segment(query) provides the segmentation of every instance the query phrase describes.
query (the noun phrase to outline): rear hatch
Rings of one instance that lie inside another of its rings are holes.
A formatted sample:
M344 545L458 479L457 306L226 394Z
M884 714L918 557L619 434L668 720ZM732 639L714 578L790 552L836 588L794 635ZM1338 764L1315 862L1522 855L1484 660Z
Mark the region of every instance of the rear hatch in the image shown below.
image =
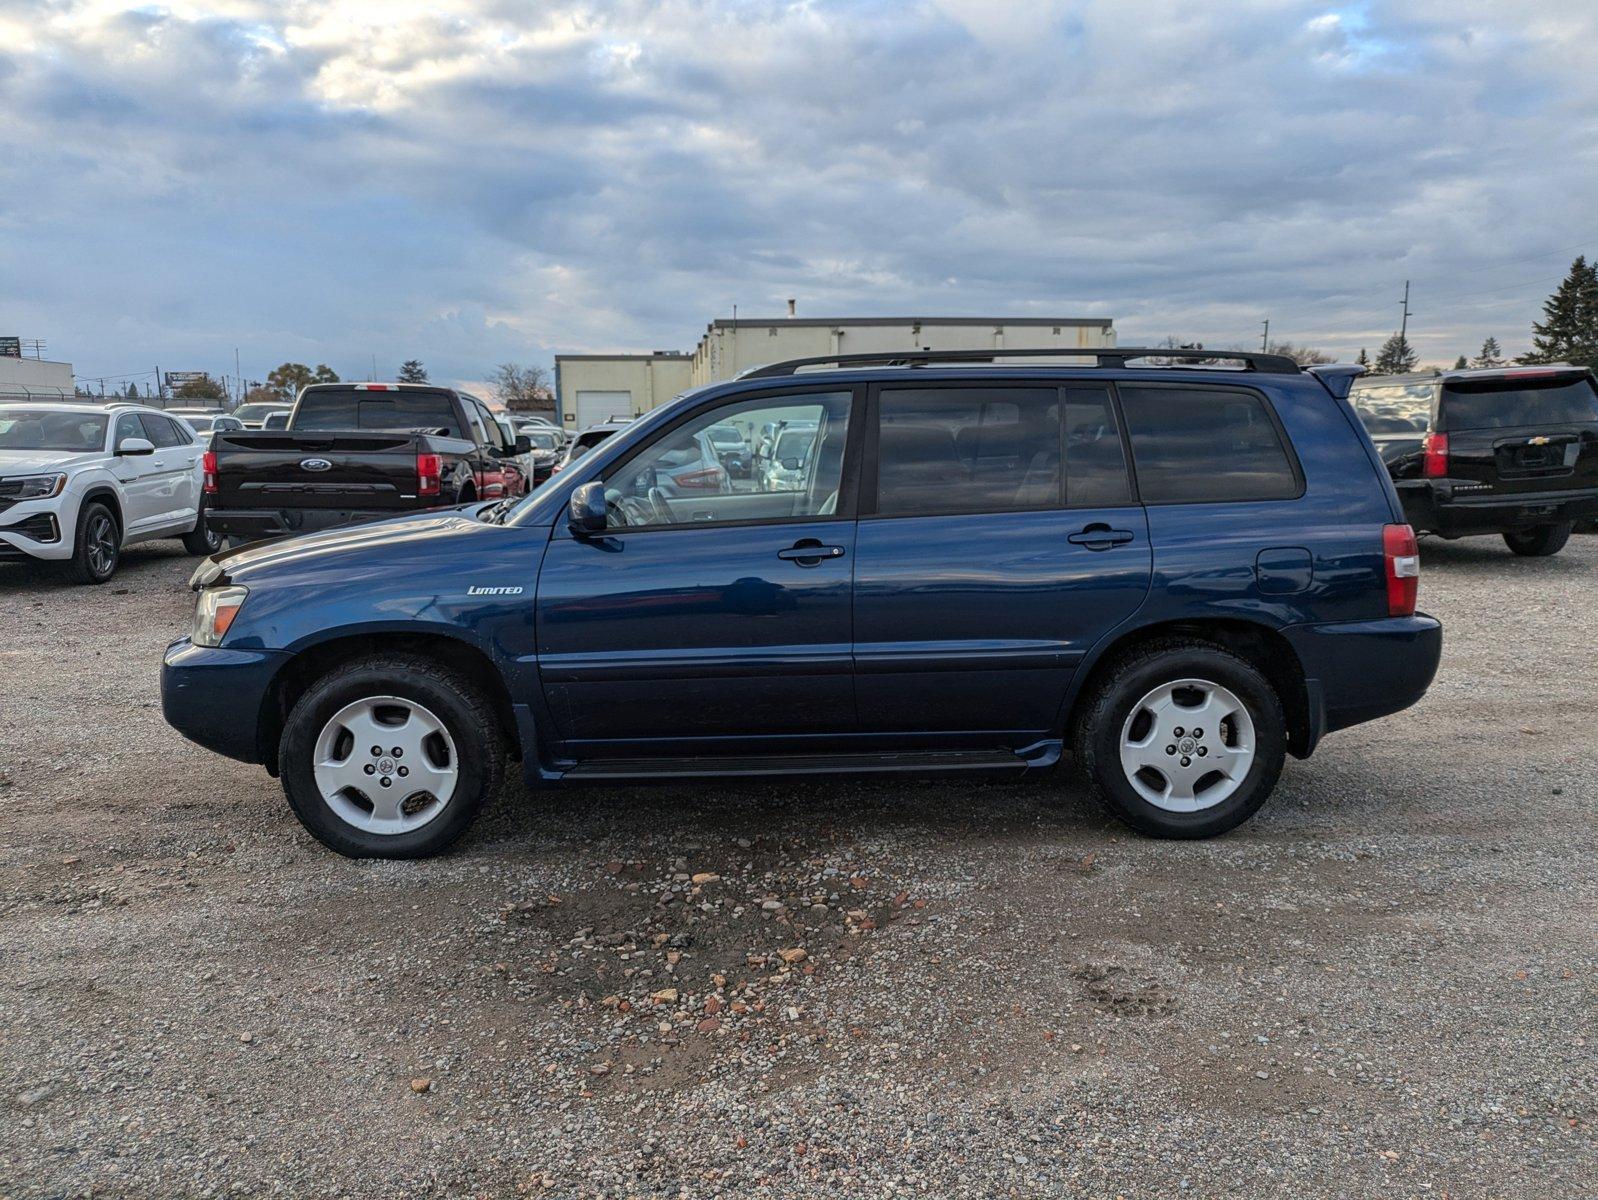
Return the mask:
M409 432L381 433L345 432L238 431L213 435L218 490L211 503L218 509L278 509L403 510L417 507L417 435Z
M1447 438L1447 475L1453 482L1456 501L1598 490L1598 390L1589 371L1579 368L1528 368L1489 375L1445 377L1442 384L1436 429Z

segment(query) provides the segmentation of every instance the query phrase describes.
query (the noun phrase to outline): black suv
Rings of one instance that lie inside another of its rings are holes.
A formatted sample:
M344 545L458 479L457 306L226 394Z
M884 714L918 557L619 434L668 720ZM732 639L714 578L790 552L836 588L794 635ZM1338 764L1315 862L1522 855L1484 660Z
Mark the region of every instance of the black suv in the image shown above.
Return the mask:
M1516 555L1549 556L1563 548L1575 523L1598 518L1598 386L1590 369L1561 365L1462 370L1439 374L1365 378L1355 384L1351 399L1395 481L1408 520L1417 532L1450 538L1499 533Z

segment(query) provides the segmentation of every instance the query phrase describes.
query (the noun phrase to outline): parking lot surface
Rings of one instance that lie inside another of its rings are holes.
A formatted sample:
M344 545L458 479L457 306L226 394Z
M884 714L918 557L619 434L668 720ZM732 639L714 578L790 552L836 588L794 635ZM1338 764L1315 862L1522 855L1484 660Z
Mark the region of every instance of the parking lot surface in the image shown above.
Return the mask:
M1598 1185L1598 937L1598 537L1581 537L1554 559L1515 559L1498 540L1424 544L1421 607L1445 621L1444 666L1424 703L1400 716L1331 736L1310 762L1289 762L1275 798L1236 834L1208 843L1148 842L1111 823L1072 776L1047 782L770 782L528 793L517 784L448 858L413 863L347 862L310 841L265 773L187 745L161 721L156 681L161 648L190 621L189 559L165 544L132 548L111 585L72 589L32 570L0 570L0 1196L304 1196L1269 1195L1590 1196Z

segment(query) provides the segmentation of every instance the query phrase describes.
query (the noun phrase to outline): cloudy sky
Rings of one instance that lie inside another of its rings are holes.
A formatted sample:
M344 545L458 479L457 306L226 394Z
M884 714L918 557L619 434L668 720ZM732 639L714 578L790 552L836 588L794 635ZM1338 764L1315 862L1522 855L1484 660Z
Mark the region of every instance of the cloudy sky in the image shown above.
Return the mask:
M1397 0L1337 6L1288 0L747 0L540 4L524 0L222 0L133 5L115 0L0 0L0 332L42 338L85 377L184 367L232 373L235 346L250 377L285 359L326 362L351 377L419 356L438 378L479 379L500 360L547 363L554 352L689 348L712 316L776 314L793 295L803 315L1077 315L1114 317L1123 345L1177 335L1219 346L1257 340L1261 328L1350 357L1396 328L1403 279L1413 279L1411 336L1428 361L1474 351L1489 332L1515 350L1572 256L1598 253L1598 6L1587 0Z

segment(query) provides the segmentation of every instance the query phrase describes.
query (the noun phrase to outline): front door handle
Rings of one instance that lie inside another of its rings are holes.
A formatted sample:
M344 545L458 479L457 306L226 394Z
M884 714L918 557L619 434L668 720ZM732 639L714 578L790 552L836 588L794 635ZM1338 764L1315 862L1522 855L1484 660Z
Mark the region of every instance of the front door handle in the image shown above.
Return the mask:
M814 567L824 560L842 557L845 553L844 547L823 545L816 539L802 539L792 547L778 551L778 557L804 567Z
M1133 541L1135 535L1132 531L1115 529L1104 523L1094 523L1077 532L1070 534L1067 539L1070 543L1083 546L1092 551L1100 551Z

